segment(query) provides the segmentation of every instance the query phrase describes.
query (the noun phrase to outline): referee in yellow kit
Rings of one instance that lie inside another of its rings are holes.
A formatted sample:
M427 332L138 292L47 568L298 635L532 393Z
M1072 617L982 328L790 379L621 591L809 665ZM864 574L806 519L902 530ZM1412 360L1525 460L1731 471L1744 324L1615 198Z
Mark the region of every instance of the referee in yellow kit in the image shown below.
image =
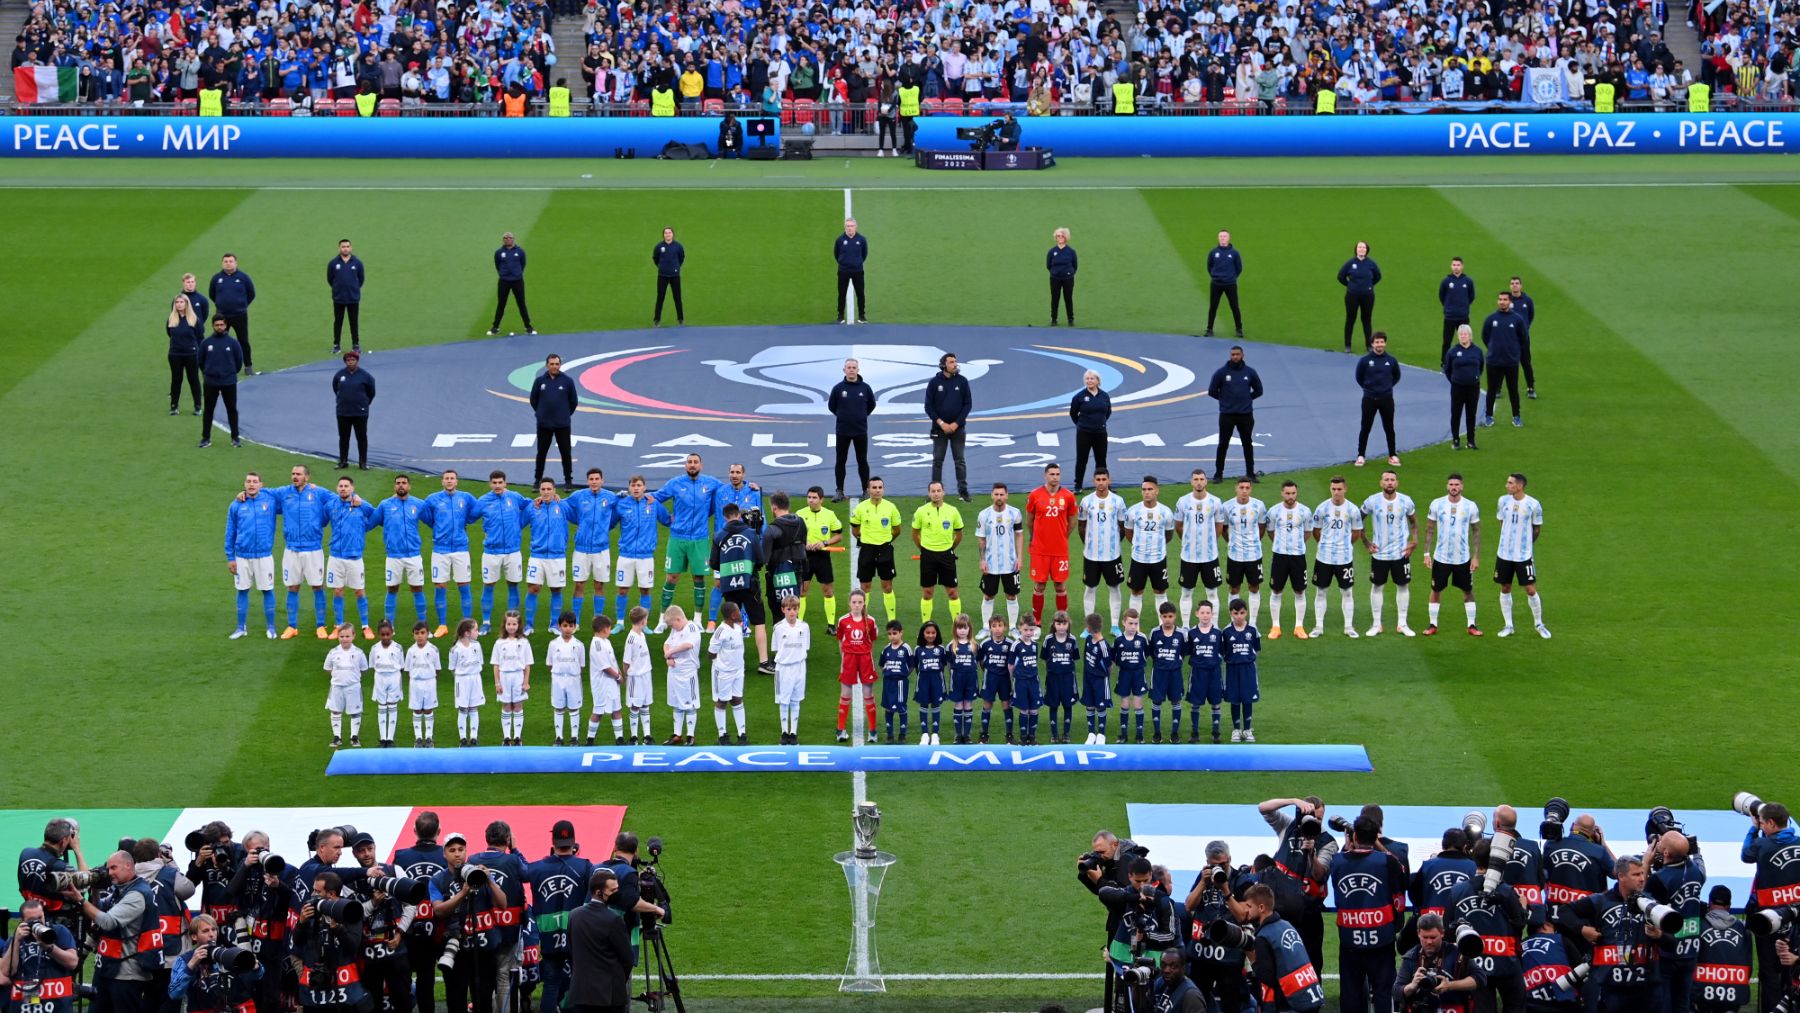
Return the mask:
M896 573L893 541L900 527L902 519L899 510L892 501L884 500L884 480L877 476L867 482L867 498L857 503L849 520L850 531L859 544L856 566L857 587L867 596L871 579L880 576L885 619L897 618L893 583Z
M948 611L951 622L960 609L956 550L963 536L964 520L958 509L944 502L943 483L934 481L928 485L928 501L916 510L911 523L913 540L920 550L919 564L921 595L921 623L932 620L934 591L940 583L946 590L949 601Z

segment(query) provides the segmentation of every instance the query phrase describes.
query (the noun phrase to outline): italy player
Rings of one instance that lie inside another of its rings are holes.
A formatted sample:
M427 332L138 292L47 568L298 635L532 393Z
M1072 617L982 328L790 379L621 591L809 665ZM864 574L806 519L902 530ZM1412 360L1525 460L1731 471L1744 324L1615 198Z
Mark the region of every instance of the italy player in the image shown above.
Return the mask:
M919 708L919 721L921 730L920 745L938 745L941 722L941 709L946 693L946 674L950 657L949 648L943 643L940 628L935 621L927 621L921 626L914 652L914 664L916 675L914 698Z
M1013 692L1012 697L1013 710L1018 713L1020 744L1032 746L1037 744L1038 717L1043 695L1041 670L1042 666L1037 640L1038 626L1034 616L1026 615L1022 619L1019 629L1019 639L1012 644L1008 659Z
M748 745L744 699L745 664L743 612L735 602L724 602L720 610L721 622L709 639L708 651L713 656L712 673L712 698L719 746L728 745L727 716L728 710L735 723L738 745Z
M673 713L674 725L671 736L663 745L693 745L699 705L699 660L702 631L697 618L691 621L679 606L671 605L663 612L662 625L668 630L662 650L666 665L667 699Z
M378 642L370 646L367 655L369 664L374 673L372 697L377 709L378 721L378 746L391 749L397 729L398 711L402 698L402 672L405 667L405 650L394 638L394 628L391 621L383 619L377 627Z
M1196 608L1196 624L1188 628L1186 647L1192 674L1187 696L1191 709L1191 728L1193 741L1199 742L1200 709L1203 704L1210 705L1212 742L1219 743L1221 734L1221 706L1224 690L1221 667L1223 660L1223 632L1214 623L1215 612L1212 601L1203 599Z
M1118 636L1121 630L1121 618L1124 608L1120 589L1124 581L1120 532L1127 507L1122 498L1110 492L1110 472L1102 467L1094 473L1094 491L1082 498L1078 508L1078 527L1083 546L1084 612L1095 614L1099 585L1104 581L1109 587L1110 628L1113 635Z
M588 654L588 647L575 637L579 624L572 610L559 613L556 622L558 635L551 639L545 650L545 663L551 675L551 697L554 725L553 745L560 747L564 744L563 729L566 715L570 745L578 742L583 704L581 676Z
M491 629L490 617L494 606L494 585L504 579L507 584L506 610L515 612L519 606L518 582L523 578L522 541L524 528L528 526L530 501L521 494L509 489L505 472L496 470L489 475L489 492L477 499L477 509L483 525L483 549L481 567L483 584L480 633L485 636Z
M952 640L948 647L949 686L948 694L953 706L954 737L953 744L969 744L973 734L973 704L978 695L980 678L979 659L973 637L972 621L967 615L957 614L952 622Z
M1344 636L1353 639L1359 637L1354 625L1354 546L1364 525L1360 507L1346 500L1346 482L1341 476L1333 476L1329 483L1329 499L1315 507L1312 514L1312 536L1317 544L1312 579L1315 590L1314 617L1311 637L1322 637L1327 608L1327 592L1334 580L1339 590Z
M573 492L563 500L569 521L575 526L575 541L572 565L573 584L571 609L580 625L584 609L584 589L591 586L595 616L605 614L607 605L607 585L613 574L611 547L612 530L620 525L617 512L618 494L604 488L603 470L595 466L586 471L586 488Z
M852 742L852 737L847 731L854 687L861 684L865 711L867 741L873 745L875 733L875 700L871 690L876 677L872 654L877 635L875 621L865 613L866 596L860 589L850 593L848 614L837 624L835 635L841 655L839 678L840 690L837 720L837 742Z
M746 472L743 463L733 463L728 466L727 481L716 488L713 500L713 507L715 527L722 531L725 526L724 508L728 505L737 505L740 515L748 525L753 510L760 513L764 507L759 485L746 482ZM722 599L718 573L714 571L706 629L709 634L713 631L719 618Z
M987 637L976 649L976 656L984 675L978 694L982 701L981 728L978 741L982 744L988 744L993 705L997 698L1001 703L1006 727L1006 745L1015 744L1012 700L1011 656L1013 644L1000 617L994 617L989 620Z
M1543 622L1541 599L1538 593L1535 574L1534 549L1541 532L1543 517L1541 503L1525 493L1527 482L1525 474L1514 472L1506 479L1506 494L1499 499L1496 514L1501 526L1494 579L1500 586L1499 597L1503 626L1498 635L1506 638L1513 633L1513 616L1512 585L1516 582L1524 586L1536 631L1543 639L1551 639L1551 633Z
M1066 613L1068 606L1067 584L1070 568L1069 545L1070 523L1079 508L1074 493L1060 486L1060 466L1052 462L1044 468L1044 484L1029 494L1025 510L1025 530L1030 542L1032 593L1032 616L1041 623L1045 605L1045 584L1053 585L1055 610Z
M1254 704L1260 700L1260 693L1257 661L1261 647L1261 637L1256 627L1248 622L1248 610L1245 602L1234 599L1231 603L1231 624L1221 633L1225 660L1225 697L1230 706L1233 729L1231 741L1254 743L1253 716Z
M1264 539L1266 508L1261 500L1251 495L1253 484L1251 478L1245 477L1236 482L1234 498L1224 504L1225 535L1227 547L1226 586L1232 600L1246 601L1249 626L1256 626L1261 598L1260 590L1263 580ZM1249 591L1247 601L1239 593L1246 583Z
M980 588L983 599L980 608L980 621L984 628L992 615L995 595L1004 593L1006 597L1006 616L1009 629L1018 626L1019 569L1024 545L1021 512L1008 504L1008 487L996 481L991 492L991 506L978 514L976 525L981 577Z
M871 580L879 577L884 611L890 619L897 615L897 604L892 585L897 572L893 543L902 523L898 507L885 498L885 482L880 476L870 477L866 487L867 497L855 505L848 522L852 536L858 544L856 564L856 590L868 596Z
M627 745L653 745L654 741L651 725L651 717L654 700L654 681L646 630L649 613L647 608L640 605L632 608L628 614L628 628L620 661L625 680L625 702L631 713L630 734L627 738Z
M1112 648L1112 659L1117 668L1116 693L1120 698L1119 743L1128 742L1128 722L1135 714L1136 740L1141 745L1145 740L1145 724L1143 701L1148 689L1145 671L1148 655L1148 639L1139 631L1139 615L1136 609L1128 609L1123 616L1122 634L1115 639Z
M329 521L331 492L311 482L309 469L301 464L290 468L290 485L268 490L278 505L282 522L284 547L281 564L283 584L287 586L287 625L280 635L283 640L299 636L299 591L302 583L310 585L313 595L316 639L324 640L330 637L326 624L325 557L323 546L323 529Z
M1427 637L1437 634L1441 591L1447 586L1455 586L1463 593L1467 632L1472 636L1482 636L1476 621L1476 603L1472 589L1473 572L1479 567L1479 512L1476 503L1463 497L1463 480L1460 474L1452 473L1446 481L1446 495L1433 500L1427 511L1426 539L1434 543L1434 549L1423 556L1431 575L1431 590L1429 595Z
M342 741L342 718L347 712L351 718L351 747L360 747L360 729L362 709L361 682L362 674L370 669L369 662L363 651L354 644L354 632L350 626L341 624L337 627L337 645L328 652L323 667L329 675L329 688L326 706L332 733L330 748L338 748Z
M662 613L665 617L674 599L679 575L691 574L695 619L706 607L706 575L709 571L711 540L711 522L719 480L701 472L702 459L698 453L690 453L685 458L683 474L670 479L653 495L657 503L667 505L670 515L664 565L665 579L661 596ZM666 632L668 619L662 618L653 632L659 634Z
M425 497L425 518L432 531L432 549L429 563L430 579L434 587L434 609L438 623L430 635L434 638L448 635L448 585L453 582L457 585L462 616L471 617L474 613L471 586L472 571L467 528L481 521L481 513L475 496L459 489L459 475L453 468L440 475L441 490Z
M472 747L479 744L479 728L480 708L487 703L482 678L484 659L482 648L476 637L478 625L474 618L465 618L459 623L449 657L449 666L453 675L453 702L456 708L459 746Z
M333 596L334 623L341 626L345 620L344 594L347 588L355 593L359 624L366 639L373 639L365 587L366 582L364 557L367 531L375 519L375 508L356 495L353 480L346 476L339 478L336 484L337 497L330 503L330 557L327 564L326 583Z
M908 682L913 663L912 648L904 642L904 626L898 619L888 621L886 626L887 642L881 653L878 665L882 682L881 705L884 716L884 744L894 744L896 717L899 725L899 742L904 743L907 737Z
M493 669L495 694L501 706L503 746L521 745L522 736L522 709L530 691L529 676L536 657L530 643L523 635L523 618L515 611L508 611L503 618L501 633L492 646L489 659Z
M771 638L771 649L777 670L774 685L779 722L781 726L780 745L797 745L798 721L800 707L805 695L806 666L810 648L810 629L800 618L801 601L791 597L782 600L783 620L776 625Z
M627 484L627 494L614 505L620 531L617 566L614 584L616 592L615 615L626 615L626 605L630 589L637 588L637 606L648 614L655 573L655 553L660 525L671 523L672 516L667 509L645 494L646 484L643 475L632 475Z
M1159 625L1148 635L1148 649L1151 661L1151 676L1149 690L1152 711L1153 743L1162 744L1164 740L1162 729L1162 705L1166 701L1172 704L1172 721L1170 741L1177 744L1181 743L1182 705L1186 689L1183 675L1187 652L1185 632L1179 624L1175 604L1165 601L1158 608Z
M593 709L588 721L585 745L591 747L595 744L603 715L610 717L616 747L626 745L622 709L624 675L609 639L613 622L611 616L600 610L593 621L588 664L590 687L593 703Z
M798 614L803 623L805 619L807 597L811 584L816 583L820 586L827 632L835 625L837 612L834 585L834 569L832 549L843 541L843 525L836 513L825 505L825 493L821 486L812 486L806 493L807 506L796 512L804 527L806 559L798 590L800 604Z
M416 619L427 619L427 612L423 590L425 573L421 552L422 544L419 527L425 521L423 501L410 496L410 477L403 474L394 479L394 495L377 504L374 525L382 527L385 559L384 566L386 593L384 618L392 621L396 614L398 591L402 583L411 587Z
M550 588L550 615L561 618L563 590L567 583L567 552L571 518L558 493L553 479L543 478L538 481L537 496L526 510L531 531L530 553L526 567L525 636L533 636L539 591L546 586Z
M1053 744L1067 743L1072 721L1072 709L1078 698L1076 668L1082 645L1071 632L1071 622L1067 611L1059 611L1053 614L1051 622L1052 633L1043 640L1042 655L1044 663L1044 699L1051 716L1051 740ZM1059 730L1056 720L1059 707L1062 713L1062 722Z
M224 550L228 572L235 579L237 624L229 639L239 639L245 636L250 588L254 585L262 594L267 637L276 639L273 557L273 542L279 508L275 497L264 492L259 474L250 472L245 475L243 493L229 504L224 539Z
M1157 595L1166 595L1169 585L1167 567L1167 548L1175 529L1175 516L1172 510L1158 502L1159 484L1155 476L1145 476L1141 484L1142 501L1126 511L1121 533L1131 542L1131 562L1127 577L1127 586L1131 595L1130 608L1143 611L1143 593L1146 583L1152 588L1152 603Z
M1373 621L1366 635L1375 637L1383 632L1383 587L1391 579L1395 586L1395 598L1398 615L1397 631L1407 637L1415 636L1408 623L1411 572L1410 559L1417 542L1417 522L1415 505L1411 497L1398 491L1399 480L1396 472L1390 469L1381 473L1379 493L1370 496L1361 506L1365 522L1363 539L1371 556L1370 597Z
M408 676L408 704L411 712L415 748L433 748L435 712L438 705L438 677L443 668L442 659L437 646L430 642L430 627L425 621L415 622L413 633L415 642L406 650L405 665Z
M1219 588L1223 581L1219 560L1219 539L1224 526L1223 503L1208 490L1208 480L1203 468L1194 468L1190 476L1191 492L1178 500L1174 508L1177 536L1180 542L1178 583L1181 589L1178 613L1184 620L1194 615L1193 595L1197 584L1205 587L1205 600L1211 603L1216 613L1219 602Z
M1298 502L1297 484L1291 480L1282 482L1280 502L1269 508L1264 519L1270 542L1271 570L1271 624L1268 636L1272 641L1282 635L1281 622L1284 588L1291 588L1295 598L1293 631L1296 639L1308 639L1305 618L1307 601L1306 544L1312 524L1311 509Z
M1081 701L1086 715L1088 734L1084 744L1105 744L1106 711L1110 708L1112 697L1110 679L1111 645L1105 637L1104 621L1099 614L1090 612L1086 620L1086 636L1083 642L1083 671Z

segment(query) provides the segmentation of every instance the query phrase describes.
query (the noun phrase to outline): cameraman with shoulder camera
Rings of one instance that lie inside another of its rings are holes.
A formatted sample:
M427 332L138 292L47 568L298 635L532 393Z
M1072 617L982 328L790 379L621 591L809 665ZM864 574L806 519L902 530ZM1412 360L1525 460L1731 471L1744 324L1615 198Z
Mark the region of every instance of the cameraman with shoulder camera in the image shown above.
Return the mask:
M1523 1013L1528 998L1519 954L1520 937L1527 923L1527 912L1515 890L1503 881L1507 867L1495 853L1494 839L1482 839L1471 850L1477 874L1454 887L1448 896L1446 917L1457 948L1479 974L1482 982L1475 994L1475 1006L1479 1013L1492 1013L1497 1007L1507 1013Z
M585 892L594 867L590 861L580 857L573 824L566 820L556 822L551 831L551 852L544 858L526 866L525 873L533 897L532 913L540 940L542 991L540 1008L546 1011L559 1010L562 996L567 992L571 973L569 930L570 915L586 902Z
M72 887L63 892L66 899L77 904L94 926L99 937L95 948L99 958L95 979L96 991L105 991L109 1013L147 1013L161 1003L149 993L156 975L163 967L163 940L153 887L141 877L131 853L121 850L107 858L106 872L115 894L108 910L102 911Z
M1742 862L1756 866L1745 910L1748 915L1759 909L1783 907L1800 904L1800 837L1791 825L1788 808L1781 803L1765 802L1746 792L1740 792L1734 799L1734 809L1752 818L1752 826L1746 834L1740 857ZM1767 1013L1779 998L1785 970L1778 959L1773 935L1757 935L1756 949L1760 1008Z
M408 935L407 962L413 982L414 1005L418 1013L434 1013L436 988L437 930L430 898L419 904ZM441 828L438 814L427 809L414 819L415 842L411 846L397 849L394 857L396 874L429 882L446 868L443 847L436 842Z
M20 923L0 961L0 983L8 983L6 1008L11 1011L33 1006L41 1013L71 1013L76 989L73 973L80 963L75 938L67 927L49 922L44 901L29 897L20 906Z
M1338 852L1331 862L1329 878L1335 903L1339 943L1341 1008L1362 1011L1372 1003L1381 1008L1393 990L1395 975L1395 934L1408 883L1400 860L1381 845L1378 824L1368 816L1359 816L1353 825L1348 847Z
M186 844L195 857L188 866L186 877L200 888L202 912L215 919L215 932L228 941L235 941L233 933L237 910L230 888L237 869L245 859L245 847L232 842L232 829L222 821L214 821L187 835Z
M1645 884L1645 867L1637 857L1620 858L1615 865L1616 884L1608 890L1559 906L1558 921L1571 938L1588 950L1587 958L1599 987L1600 1009L1608 1013L1630 1013L1652 1009L1660 991L1659 954L1654 942L1662 937L1660 930L1646 919L1637 899Z
M665 909L645 898L639 873L640 862L638 858L639 842L635 832L623 831L617 835L612 855L601 867L612 870L619 886L611 895L609 906L624 919L630 931L629 939L634 957L633 966L640 948L645 915L653 916L651 924L666 919L667 913Z
M1226 941L1251 952L1253 985L1258 994L1258 1008L1265 1013L1273 1011L1311 1011L1323 1008L1325 999L1319 973L1309 959L1303 941L1296 929L1276 912L1274 891L1260 882L1245 893L1251 921Z
M76 870L86 872L87 866L81 854L77 824L71 819L57 818L46 823L42 845L22 849L17 863L17 884L22 898L40 900L47 915L54 918L65 908L65 895L56 884L53 874L72 870L66 860L70 853L74 855Z
M1015 114L1009 110L1004 115L1002 119L995 124L997 135L997 150L1004 152L1015 152L1019 150L1021 131L1021 127L1016 118Z
M1691 1007L1695 971L1701 945L1701 934L1707 909L1704 891L1706 877L1705 862L1697 852L1698 841L1688 836L1667 808L1659 807L1651 812L1646 828L1649 850L1645 859L1649 870L1645 890L1659 902L1674 909L1682 918L1680 930L1664 936L1660 944L1666 1010L1685 1011Z
M318 872L311 881L311 895L301 909L293 937L294 954L300 960L298 999L301 1010L324 1013L367 1013L374 1005L361 980L364 934L361 923L364 911L360 902L341 898L343 879L330 869Z
M188 926L189 948L173 962L167 998L178 1004L185 1000L188 1013L254 1013L253 995L255 984L263 978L264 970L250 950L221 942L219 925L211 915L200 914Z
M250 831L244 838L245 857L234 872L228 891L229 900L238 910L241 929L236 942L249 948L265 968L276 968L276 972L263 975L253 990L257 1013L279 1013L283 1006L284 976L279 970L285 967L290 950L288 917L298 890L298 874L279 856L269 854L269 836L262 831Z
M1236 1013L1246 998L1244 990L1244 954L1239 950L1212 942L1209 933L1214 923L1242 924L1248 917L1248 907L1242 901L1243 894L1256 880L1247 868L1233 869L1228 845L1216 839L1205 847L1206 866L1198 875L1186 900L1190 929L1188 972L1208 1003L1226 1013Z
M1447 944L1444 918L1437 913L1419 917L1416 927L1418 943L1404 954L1393 994L1396 1006L1405 1011L1458 1011L1464 1013L1472 1009L1474 992L1481 984L1479 972L1471 967L1457 949Z
M1294 926L1305 943L1308 956L1315 968L1321 966L1324 928L1323 916L1329 868L1339 846L1336 840L1325 828L1325 806L1317 796L1302 798L1280 798L1264 801L1257 808L1278 837L1277 847L1272 855L1277 870L1295 880L1306 896L1304 911ZM1283 811L1291 806L1296 811L1292 818Z

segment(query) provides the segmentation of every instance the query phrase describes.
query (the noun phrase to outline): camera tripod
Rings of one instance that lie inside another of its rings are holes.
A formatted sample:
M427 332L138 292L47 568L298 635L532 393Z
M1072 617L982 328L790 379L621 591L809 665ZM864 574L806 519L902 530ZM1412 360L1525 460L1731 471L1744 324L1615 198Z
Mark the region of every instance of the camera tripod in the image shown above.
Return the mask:
M647 958L644 963L644 992L633 997L634 1001L643 1003L651 1013L662 1013L671 999L676 1013L685 1013L678 977L660 926L653 922L643 929L642 938Z

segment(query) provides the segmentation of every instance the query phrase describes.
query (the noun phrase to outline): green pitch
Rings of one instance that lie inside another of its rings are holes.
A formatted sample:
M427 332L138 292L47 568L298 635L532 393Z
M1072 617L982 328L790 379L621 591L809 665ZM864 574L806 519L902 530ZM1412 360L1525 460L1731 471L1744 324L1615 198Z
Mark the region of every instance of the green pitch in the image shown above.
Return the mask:
M1376 317L1403 361L1431 365L1439 344L1435 283L1458 254L1481 285L1480 307L1515 272L1536 298L1539 392L1523 430L1492 429L1478 455L1437 447L1406 456L1401 487L1425 506L1455 468L1487 514L1508 471L1524 470L1549 514L1538 558L1551 642L1529 635L1498 641L1490 529L1477 582L1486 638L1279 641L1266 651L1257 731L1264 742L1362 741L1378 769L1372 775L1036 774L873 775L868 790L887 814L881 843L902 857L882 904L884 966L891 972L1068 973L1095 965L1101 912L1070 875L1090 831L1123 826L1127 801L1245 802L1300 793L1394 803L1539 802L1552 793L1585 805L1720 807L1738 786L1778 797L1791 783L1791 751L1774 742L1795 723L1797 569L1789 556L1800 483L1792 252L1800 242L1800 192L1788 160L1743 158L1228 162L1090 161L1028 175L926 174L889 161L777 163L16 162L0 167L13 250L0 387L9 480L0 486L0 597L11 746L0 804L118 806L615 802L630 805L627 825L670 841L666 870L683 906L671 945L686 974L814 974L840 971L847 945L845 889L828 856L845 845L852 785L841 775L328 779L319 642L229 641L233 598L221 558L223 507L250 468L280 483L292 459L256 446L195 451L196 420L166 417L163 320L182 271L207 277L230 249L258 282L254 340L264 370L324 358L331 325L321 267L346 235L370 267L362 325L377 377L383 349L477 337L491 314L491 249L508 229L530 250L533 316L545 332L646 326L654 287L646 252L669 223L687 244L687 317L692 324L824 322L832 312L829 248L848 188L869 237L871 316L884 321L1018 325L1044 322L1042 256L1054 227L1068 226L1081 253L1080 319L1114 329L1197 333L1205 315L1204 255L1217 228L1230 228L1248 263L1242 289L1251 340L1336 347L1343 310L1334 270L1362 238L1385 270ZM1066 981L900 981L869 1009L994 1009L1089 995ZM819 981L691 981L699 1009L856 1009ZM833 660L817 655L803 739L826 741L833 716ZM772 742L776 725L768 682L751 681L752 735ZM527 739L548 741L548 703L532 700ZM1378 471L1345 466L1356 500L1374 491ZM1308 502L1324 498L1327 471L1294 474ZM913 575L902 565L902 613L917 616ZM371 472L358 485L384 496L392 476ZM1422 586L1410 622L1424 628Z

